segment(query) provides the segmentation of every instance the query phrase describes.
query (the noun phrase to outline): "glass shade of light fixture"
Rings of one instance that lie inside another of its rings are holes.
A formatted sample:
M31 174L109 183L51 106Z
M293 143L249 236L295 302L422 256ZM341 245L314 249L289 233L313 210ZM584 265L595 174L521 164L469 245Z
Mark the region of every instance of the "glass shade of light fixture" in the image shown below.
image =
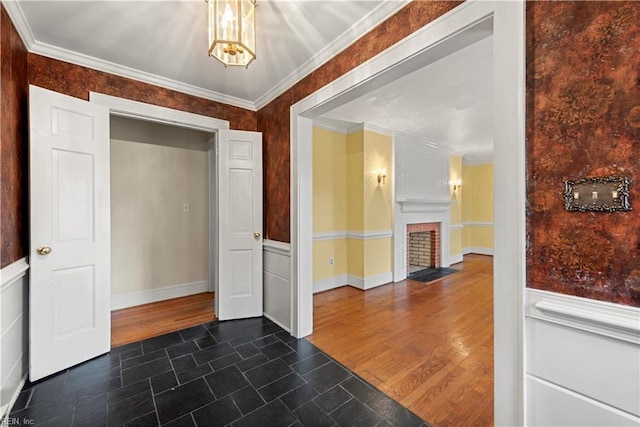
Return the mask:
M255 0L207 0L208 8L209 55L219 60L226 66L240 66L247 67L256 57L255 53L256 39L256 21L255 10L257 5Z

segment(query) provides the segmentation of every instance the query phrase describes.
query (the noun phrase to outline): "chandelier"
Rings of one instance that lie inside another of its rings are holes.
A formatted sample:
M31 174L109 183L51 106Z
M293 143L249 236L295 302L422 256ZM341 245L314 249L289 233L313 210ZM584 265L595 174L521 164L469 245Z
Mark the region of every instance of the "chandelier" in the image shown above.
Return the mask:
M255 59L256 29L255 9L257 5L255 0L207 0L208 8L209 55L219 60L226 66L240 66L247 67Z

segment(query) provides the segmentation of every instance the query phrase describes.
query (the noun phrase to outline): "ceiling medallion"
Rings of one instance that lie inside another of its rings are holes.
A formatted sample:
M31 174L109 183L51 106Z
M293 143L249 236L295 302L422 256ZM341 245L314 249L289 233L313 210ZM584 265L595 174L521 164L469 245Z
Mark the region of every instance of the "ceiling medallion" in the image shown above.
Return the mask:
M255 53L256 37L256 23L255 10L257 5L255 0L207 0L208 6L208 22L209 44L208 54L222 62L226 66L240 66L247 67L256 57Z

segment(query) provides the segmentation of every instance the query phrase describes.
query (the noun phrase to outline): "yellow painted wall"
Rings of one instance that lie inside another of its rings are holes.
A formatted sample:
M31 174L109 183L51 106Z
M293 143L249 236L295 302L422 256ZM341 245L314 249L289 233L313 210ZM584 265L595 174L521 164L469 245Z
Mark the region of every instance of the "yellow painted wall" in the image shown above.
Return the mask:
M346 136L347 151L346 154L346 164L347 212L347 229L351 231L364 231L364 201L363 197L364 179L364 143L363 130Z
M314 233L339 232L351 232L362 233L370 231L389 230L393 229L391 184L393 173L392 157L393 143L391 136L361 130L347 135L314 126L313 168ZM338 239L314 241L314 252L313 279L317 281L347 274L363 278L390 272L392 268L392 238L362 240L357 238L336 238ZM387 176L384 183L377 184L377 174L378 170L384 170ZM333 266L328 262L331 257L335 260Z
M344 238L340 239L313 241L313 280L316 281L332 277L343 275L348 273L348 262L347 239ZM329 261L331 257L335 260L332 266Z
M313 131L313 212L314 232L323 232L347 230L347 140L346 135L315 127Z
M365 277L365 250L364 246L365 240L356 239L347 239L347 253L349 261L348 268L348 274L353 275L359 277Z
M393 140L391 136L365 130L363 134L364 139L363 178L364 182L363 203L364 231L389 230L393 228L392 215L393 210L391 189L393 176L392 171L392 160ZM383 171L386 176L383 182L377 183L378 171Z
M473 181L472 179L473 191L471 201L473 221L480 222L493 222L493 164L472 165L473 173Z
M461 212L461 216L463 223L493 223L493 164L468 165L462 164L462 180L463 184L461 192L463 201ZM475 226L465 226L462 233L462 247L468 247L493 248L493 226Z
M347 231L347 135L315 127L313 128L313 233L342 232ZM348 259L346 238L339 239L314 241L313 246L313 280L315 281L346 274L348 267ZM330 264L329 259L334 258L334 265Z
M380 238L378 239L374 239L362 241L364 248L364 255L363 259L364 263L364 274L360 277L370 277L386 273L392 270L392 238Z
M450 181L450 197L453 202L450 206L450 225L462 225L462 205L463 207L462 193L461 189L453 190L453 186L462 180L463 169L461 156L451 155L450 158L450 169L449 173ZM462 229L457 229L453 230L450 230L450 256L462 255Z

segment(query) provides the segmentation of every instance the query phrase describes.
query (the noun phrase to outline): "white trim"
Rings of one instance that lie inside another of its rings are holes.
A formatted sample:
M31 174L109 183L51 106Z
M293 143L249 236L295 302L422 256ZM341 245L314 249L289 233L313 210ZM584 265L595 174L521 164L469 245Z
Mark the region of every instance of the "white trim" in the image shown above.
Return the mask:
M1 284L0 288L0 292L3 291L12 284L24 276L29 268L28 260L27 256L20 259L6 266L0 270Z
M463 225L465 227L494 227L494 223L492 222L464 222Z
M2 1L16 29L29 52L96 70L146 83L152 85L169 89L206 99L254 111L256 107L254 102L231 96L225 94L178 81L111 62L37 41L34 37L18 1Z
M334 123L329 123L325 121L321 118L313 119L313 127L322 129L343 135L348 135L348 129L340 126Z
M151 289L142 291L138 291L125 294L115 295L111 296L111 310L117 310L140 305L176 298L192 295L209 291L208 281L204 280L202 281L182 284L156 289Z
M451 255L449 257L449 265L456 264L464 261L464 257L463 253L459 253L461 254Z
M35 39L20 5L18 1L12 0L14 1L2 1L2 5L4 6L27 50L30 51L35 42Z
M4 426L6 421L4 417L9 415L27 381L28 373L23 376L23 377L20 381L18 386L15 390L11 398L8 403L0 408L0 425ZM16 363L22 363L25 356L23 352L20 358ZM16 368L15 364L13 368L11 371Z
M349 276L346 274L342 274L344 275L335 276L316 281L314 281L313 286L313 294L333 289L347 285L349 285Z
M289 257L290 255L290 244L288 243L265 239L263 242L263 251L270 252Z
M570 414L577 410L581 410L582 419L589 418L589 425L596 426L609 426L613 425L620 426L626 425L631 426L635 426L640 425L640 417L634 415L602 402L591 397L574 391L531 374L526 374L529 389L536 383L541 386L555 391L558 393L553 400L556 406L562 407L565 410L561 412L547 412L550 408L543 407L536 409L539 411L544 411L544 418L552 417L560 415L566 422L568 417L562 417L563 414ZM571 404L562 397L558 402L558 396L568 396L590 407L595 408L601 414L598 420L592 419L593 414L584 415L584 407L578 407L574 404ZM573 423L564 423L556 418L554 424L563 425L581 425L582 422L575 423L575 418ZM528 419L528 425L541 425L535 423L536 419ZM538 412L534 415L541 415ZM606 418L606 421L601 418L600 417Z
M254 104L257 111L268 104L320 66L328 61L375 27L390 17L406 5L411 0L397 0L393 1L383 2L377 7L358 21L324 48L287 76L271 89L256 100Z
M292 305L292 334L299 338L313 332L313 310L312 287L313 264L312 235L313 224L312 175L312 119L336 108L388 82L421 68L433 57L430 53L441 52L468 36L464 30L489 23L493 26L493 80L492 84L494 143L494 206L510 206L509 210L494 210L495 229L494 292L494 410L496 425L523 425L525 420L524 363L524 288L526 281L525 100L525 5L523 1L501 2L466 1L376 56L295 104L290 108L291 158L291 191Z
M526 316L537 319L574 328L593 333L634 343L640 345L640 308L606 302L534 289L527 289L525 293L526 303Z
M95 92L89 92L89 98L90 102L105 106L109 108L111 114L115 115L173 125L212 132L221 129L230 129L229 121L160 106L107 95Z
M458 223L460 224L450 224L449 228L451 231L456 230L461 230L463 229L465 225L462 223Z
M275 323L283 329L288 332L291 332L291 329L279 321L269 314L265 312L263 312L263 316Z
M343 239L369 240L393 237L393 230L387 230L361 231L339 231L321 232L313 233L313 241L334 240Z
M243 99L178 81L111 62L37 41L34 37L18 1L2 1L28 51L44 56L78 65L92 69L162 87L210 100L250 110L255 111L265 106L314 70L342 51L373 28L400 10L410 0L399 0L388 2L383 2L368 14L363 17L324 48L287 76L271 89L253 101Z
M352 239L363 240L371 240L376 239L389 238L393 237L393 230L387 230L363 231L347 231L348 238Z
M386 129L369 123L364 122L351 126L346 129L346 134L348 135L362 131L368 131L383 135L389 136L394 138L397 132L393 130Z
M427 213L448 212L451 204L454 202L448 199L442 200L416 199L407 199L405 200L398 200L400 207L401 213Z
M234 106L252 111L255 111L255 105L253 102L189 84L115 63L48 44L36 41L32 45L29 51L36 54L74 64L118 76L138 81L155 86L164 88L225 104Z
M492 248L488 248L472 246L467 246L469 247L465 247L461 250L463 255L472 254L486 255L493 256L494 254L494 249Z
M344 239L349 238L349 232L345 230L343 231L337 231L321 232L313 233L313 241L333 240Z
M367 290L383 285L388 284L393 282L393 275L391 271L390 271L373 276L363 277L349 274L347 279L348 285L355 287L362 290Z

